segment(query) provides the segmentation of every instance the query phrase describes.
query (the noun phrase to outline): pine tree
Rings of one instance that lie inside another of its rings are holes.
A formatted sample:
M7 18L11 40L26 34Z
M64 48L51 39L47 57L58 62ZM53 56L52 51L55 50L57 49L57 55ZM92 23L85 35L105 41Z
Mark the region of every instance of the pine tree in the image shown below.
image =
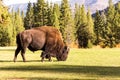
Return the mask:
M107 26L107 19L105 14L104 13L103 11L100 15L99 11L97 11L94 22L95 27L94 25L94 28L96 29L94 29L96 36L95 44L98 45L100 45L102 47L110 47L111 40L110 39L111 30L109 26Z
M59 5L55 3L53 7L53 13L54 11L57 15L59 20L60 16L60 10Z
M36 26L37 28L36 23L36 19L35 18L37 17L36 13L37 11L36 7L37 7L36 3L33 3L33 26L31 27L35 27Z
M115 14L114 19L114 23L113 23L115 27L115 42L116 44L120 43L120 30L119 32L120 28L120 1L116 6Z
M24 25L25 29L29 29L32 28L33 24L33 8L31 3L29 1L27 8L26 17L24 19Z
M83 42L79 39L81 39L80 36L79 31L81 24L81 16L82 18L81 13L81 7L77 4L75 4L75 15L74 19L75 23L75 42L78 46L78 47L82 46L80 44Z
M44 3L43 16L43 25L48 25L49 21L48 19L48 15L49 13L51 16L52 10L52 4L49 8L49 3L47 2L48 3ZM51 10L50 14L49 12L48 13L49 9L51 9Z
M113 33L115 28L114 27L112 23L114 22L115 16L114 18L115 12L115 8L112 2L112 0L109 0L109 6L107 14L107 24L111 29L111 33Z
M90 9L88 9L87 16L87 25L91 27L90 28L91 34L93 34L93 28L94 24L90 11Z
M87 22L87 18L85 10L84 5L82 5L80 14L81 18L80 17L81 24L85 24L86 26Z
M107 20L104 10L102 13L101 11L101 16L103 25L102 30L102 35L101 33L102 38L106 39L107 38L110 31L110 29L107 25Z
M34 26L36 27L45 25L49 22L48 21L47 18L48 20L47 16L48 18L47 14L47 10L48 6L45 2L44 0L38 0L36 4L35 3L33 9L34 7Z
M115 40L115 35L116 33L115 32L117 28L116 29L115 22L115 8L112 2L112 0L109 0L109 6L107 14L107 25L110 29L109 34L109 41L110 47L114 47L116 45Z
M61 13L60 18L60 30L63 36L64 42L67 44L72 44L70 43L74 42L74 21L72 17L71 10L69 5L68 0L62 0L62 2L60 8Z
M54 4L53 9L53 26L57 27L56 28L60 29L60 24L59 20L60 16L60 10L58 4Z
M17 33L16 32L15 21L16 21L15 18L15 13L13 9L12 10L10 14L11 21L12 27L13 28L12 31L12 45L15 45L16 43L16 37Z
M80 13L80 8L77 3L76 5L75 3L75 15L74 19L75 23L75 32L76 30L75 37L76 35L75 39L77 40L77 31L80 25L80 16L81 18Z
M107 18L104 12L102 12L101 15L103 26L101 29L102 30L101 35L101 40L102 38L101 43L101 45L100 43L101 47L105 48L103 47L110 47L110 41L109 37L110 37L111 30L109 26L107 26Z
M24 16L24 11L21 11L21 16L24 23L25 14Z
M14 25L16 29L16 33L18 34L20 32L24 30L24 27L22 18L20 12L19 8L17 12L15 12L15 25Z
M87 48L88 46L89 48L93 46L92 45L94 41L94 23L89 9L88 8L87 17L87 21L88 31L89 35L87 36L89 36Z
M85 11L84 5L81 5L83 6L78 8L77 4L76 6L75 20L76 22L75 21L76 29L76 33L77 37L76 35L77 38L79 47L88 48L92 47L93 38L94 34L93 27L93 22L89 9L87 15Z
M49 3L47 1L47 12L48 10L47 15L47 24L45 25L52 26L53 26L53 6L51 2L49 7Z
M58 16L56 12L54 12L53 15L54 19L53 20L53 26L57 28L58 29L60 29L59 23L60 25L59 21Z
M87 17L84 6L83 4L79 9L80 10L79 13L79 20L77 32L77 35L79 47L87 48L88 42L88 37L89 39L88 35L90 35L86 32L88 32L87 29L88 31L87 21Z
M116 5L115 16L115 26L120 26L120 2Z
M103 32L104 22L99 12L100 11L96 11L96 13L94 23L94 29L96 36L95 44L98 45L100 44L98 43L100 43L102 38L102 34L105 34Z

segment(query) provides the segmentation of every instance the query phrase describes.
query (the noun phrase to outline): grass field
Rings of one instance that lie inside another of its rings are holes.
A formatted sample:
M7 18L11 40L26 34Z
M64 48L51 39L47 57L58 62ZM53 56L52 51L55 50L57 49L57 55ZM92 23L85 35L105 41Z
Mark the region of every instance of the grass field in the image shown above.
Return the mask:
M17 62L15 63L11 60L13 60L14 53L14 49L4 48L6 49L2 48L4 49L0 49L0 80L68 80L91 79L107 80L112 79L110 80L116 79L120 79L120 50L119 48L107 49L71 49L67 61L63 62L62 61L58 62L54 57L52 62L48 62L47 60L44 62L40 62L40 52L38 51L34 53L33 53L29 51L26 52L26 56L27 62L22 62L22 59L20 53L18 56Z

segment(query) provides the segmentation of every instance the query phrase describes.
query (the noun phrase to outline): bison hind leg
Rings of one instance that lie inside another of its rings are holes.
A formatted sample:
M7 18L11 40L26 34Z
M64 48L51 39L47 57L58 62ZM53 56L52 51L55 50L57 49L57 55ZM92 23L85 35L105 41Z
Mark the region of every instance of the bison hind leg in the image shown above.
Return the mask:
M26 48L25 48L21 50L21 55L24 63L25 62L26 62L25 56Z
M18 47L17 48L15 51L15 53L13 61L16 62L17 56L21 49L22 48Z

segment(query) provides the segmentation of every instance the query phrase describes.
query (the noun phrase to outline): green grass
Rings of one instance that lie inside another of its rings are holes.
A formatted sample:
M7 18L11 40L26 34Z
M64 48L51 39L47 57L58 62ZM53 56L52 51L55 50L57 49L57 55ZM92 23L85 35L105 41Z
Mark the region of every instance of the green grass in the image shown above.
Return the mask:
M27 62L22 62L22 59L20 53L18 56L17 62L15 63L12 61L14 56L14 49L0 49L0 80L68 80L91 79L104 80L109 79L120 79L120 49L118 48L114 48L112 49L71 49L67 61L62 61L58 62L54 57L52 62L48 62L47 60L44 62L40 62L40 51L33 53L29 51L26 52L26 56Z

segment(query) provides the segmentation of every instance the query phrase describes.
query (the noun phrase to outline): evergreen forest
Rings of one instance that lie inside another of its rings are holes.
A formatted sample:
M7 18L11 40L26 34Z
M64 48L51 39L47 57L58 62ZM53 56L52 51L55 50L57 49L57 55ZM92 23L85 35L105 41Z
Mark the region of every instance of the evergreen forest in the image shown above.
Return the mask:
M112 48L117 46L120 42L120 2L118 2L115 6L112 2L112 0L109 0L109 7L107 8L107 12L106 10L104 10L101 12L97 10L93 17L91 13L89 8L86 10L84 6L85 5L79 5L76 3L73 11L71 8L68 0L62 0L60 4L46 2L45 0L37 0L37 3L28 3L26 15L22 10L22 12L18 9L17 11L13 11L15 10L9 11L9 8L3 4L2 0L0 0L0 46L12 46L16 45L16 35L20 32L24 30L30 29L34 27L38 27L46 25L47 26L52 26L58 29L59 29L62 34L63 39L66 44L72 47L85 48L92 48L92 46L100 45L102 48L108 47Z

